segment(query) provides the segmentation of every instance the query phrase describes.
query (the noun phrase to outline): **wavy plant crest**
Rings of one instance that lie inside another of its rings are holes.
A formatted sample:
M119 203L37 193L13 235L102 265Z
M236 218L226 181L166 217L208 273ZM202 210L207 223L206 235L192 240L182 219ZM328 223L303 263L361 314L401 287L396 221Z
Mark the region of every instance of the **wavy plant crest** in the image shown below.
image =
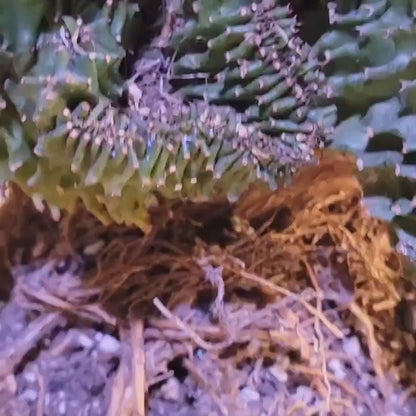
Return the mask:
M412 0L366 0L358 1L343 0L328 3L330 27L312 47L310 59L321 62L326 81L325 85L320 91L324 103L337 105L339 118L334 131L328 138L332 148L349 151L357 156L360 175L371 211L376 215L390 222L397 231L404 251L416 253L416 231L414 216L416 189L416 181L414 129L416 118L416 3Z
M126 62L128 47L139 52L136 66L141 72L145 61L143 57L154 46L137 48L146 31L136 23L145 21L147 14L132 1L87 2L83 1L57 2L52 11L42 3L35 5L31 0L19 0L10 15L3 15L3 54L8 60L2 71L5 77L0 114L1 135L0 167L2 179L16 182L42 208L45 202L58 216L59 209L73 210L79 200L104 223L114 222L135 225L145 230L149 228L148 208L158 203L158 197L202 199L225 195L234 200L252 182L263 182L272 187L300 164L311 162L315 148L323 139L324 130L333 123L333 107L321 109L312 105L321 75L318 67L307 63L302 41L294 36L296 21L287 8L265 1L251 4L248 8L239 2L226 2L216 11L214 29L209 15L202 11L199 20L210 35L208 42L210 48L226 57L220 73L215 74L229 90L217 100L187 102L184 90L172 95L164 86L165 70L160 67L150 82L140 88L123 77L120 69ZM195 34L175 33L172 42L191 46ZM28 40L13 39L13 21L27 29ZM37 9L33 17L13 13L24 5ZM177 69L196 57L184 54L173 66ZM201 2L193 5L213 10L218 8L217 2ZM20 65L19 53L27 54L26 65ZM239 105L245 96L249 101L243 112ZM240 71L235 65L241 62L240 52L246 57ZM249 36L243 35L249 27L255 31ZM158 51L163 60L171 60ZM191 18L186 27L195 23Z
M336 108L332 105L320 108L317 98L317 93L324 80L318 60L308 60L309 46L297 36L298 26L296 18L288 7L275 0L249 2L228 0L220 2L192 1L192 12L184 8L176 11L179 23L174 31L170 44L176 54L171 77L173 85L188 99L202 99L215 104L232 106L242 113L245 122L254 124L263 131L284 141L292 142L296 149L296 137L325 135L336 121Z

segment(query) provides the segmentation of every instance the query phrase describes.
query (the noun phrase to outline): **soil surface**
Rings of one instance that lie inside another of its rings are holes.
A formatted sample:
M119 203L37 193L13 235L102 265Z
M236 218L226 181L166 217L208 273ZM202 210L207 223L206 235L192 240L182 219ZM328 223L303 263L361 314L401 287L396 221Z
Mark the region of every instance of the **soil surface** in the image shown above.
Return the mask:
M335 340L328 329L322 328L322 340L325 345L326 376L315 366L324 352L319 352L313 329L314 322L298 327L299 316L307 314L288 297L261 310L244 302L229 302L224 305L223 313L227 314L229 322L259 334L259 337L233 344L224 350L220 358L217 351L207 351L203 342L200 348L189 351L187 329L182 330L165 318L156 319L144 330L144 349L146 353L146 369L149 392L148 415L276 415L354 414L365 415L414 415L416 400L407 401L407 392L398 386L393 379L380 380L375 373L374 366L357 337L338 315L333 322L345 335L342 340ZM115 326L115 320L97 307L86 306L73 315L70 309L64 314L65 307L56 295L38 291L34 299L31 292L35 287L46 286L52 278L55 289L79 282L77 276L48 263L43 265L15 269L16 287L12 301L2 307L0 315L0 414L5 416L54 415L106 415L117 406L117 396L124 395L124 405L119 404L121 412L111 414L127 414L134 406L128 398L133 396L132 384L125 386L126 380L131 380L132 363L131 344L127 336L124 342ZM182 304L174 313L189 327L197 328L203 334L218 331L208 313ZM262 352L265 330L279 343L278 351ZM302 295L305 300L311 297L311 292ZM382 391L392 392L382 399ZM333 410L327 413L327 404Z
M123 227L103 227L87 214L76 213L55 226L22 201L9 211L9 223L15 232L7 231L14 248L8 247L9 256L15 257L12 273L14 285L10 299L0 306L0 416L109 415L185 416L351 415L409 416L415 414L415 335L396 326L395 309L406 293L397 254L390 244L385 227L379 220L369 217L360 200L360 187L343 161L327 159L296 177L292 188L274 193L253 189L233 207L223 203L181 206L158 233L147 236Z

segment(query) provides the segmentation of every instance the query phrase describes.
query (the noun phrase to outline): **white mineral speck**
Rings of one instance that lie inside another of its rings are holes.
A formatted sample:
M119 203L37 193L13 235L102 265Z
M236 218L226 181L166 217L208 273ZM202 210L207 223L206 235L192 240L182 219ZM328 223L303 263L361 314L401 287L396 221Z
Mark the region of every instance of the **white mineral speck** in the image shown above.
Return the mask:
M117 339L110 335L106 334L105 333L99 342L98 347L100 351L107 353L116 353L119 351L120 347L120 343Z
M269 372L280 382L282 383L286 383L288 379L288 375L287 372L280 368L276 366L273 366L269 368Z
M353 337L345 338L343 341L343 349L350 359L357 358L361 353L361 347L358 338L355 336L351 336Z
M301 385L297 387L295 397L296 395L297 400L301 401L307 404L311 403L313 399L314 393L312 389L306 386Z
M341 361L337 359L332 359L328 361L328 366L332 372L333 372L335 377L340 380L344 379L346 375L344 367Z
M170 378L162 387L162 393L165 399L168 400L173 401L175 402L179 400L180 396L180 386L178 380L175 378Z
M240 396L244 401L248 402L249 401L257 401L260 399L260 395L257 391L247 387L245 387L241 390L240 395Z
M64 401L60 402L58 409L59 414L65 414L66 412L66 403L67 402Z
M372 398L377 399L379 395L377 390L373 388L373 389L370 390L370 394Z
M93 347L94 343L92 339L86 335L84 334L80 334L78 338L78 341L81 346L86 349L89 349Z
M38 395L36 390L32 389L27 389L22 393L21 397L26 400L30 402L33 402L37 400Z
M35 383L37 378L36 379L36 374L28 371L24 373L24 378L27 382L31 383Z

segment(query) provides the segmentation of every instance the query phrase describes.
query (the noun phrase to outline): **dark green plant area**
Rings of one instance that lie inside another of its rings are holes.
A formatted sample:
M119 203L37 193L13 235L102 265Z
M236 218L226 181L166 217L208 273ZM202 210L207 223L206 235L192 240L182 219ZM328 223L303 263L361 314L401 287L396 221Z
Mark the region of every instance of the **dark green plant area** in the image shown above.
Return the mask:
M245 0L95 1L0 0L0 179L17 184L41 208L47 206L55 216L62 209L72 212L80 201L105 224L117 222L149 229L149 208L166 199L184 198L196 201L222 196L234 200L252 183L262 183L275 188L287 182L299 166L317 162L316 150L325 146L353 153L357 158L363 187L373 213L392 223L410 254L416 232L413 203L416 192L416 135L416 2L412 0L349 0L327 1L279 0L249 1Z

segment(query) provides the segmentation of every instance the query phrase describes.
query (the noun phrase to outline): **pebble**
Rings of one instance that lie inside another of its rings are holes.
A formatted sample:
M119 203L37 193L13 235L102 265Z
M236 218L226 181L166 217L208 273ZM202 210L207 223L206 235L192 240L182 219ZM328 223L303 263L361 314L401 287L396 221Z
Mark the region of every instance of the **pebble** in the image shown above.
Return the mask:
M344 367L341 361L337 359L332 359L328 361L328 366L334 374L335 377L340 380L344 379L346 375Z
M247 387L244 387L240 392L240 397L247 402L250 401L257 401L260 399L260 395L257 391Z
M176 378L172 377L167 380L167 381L162 387L162 391L163 397L167 400L173 401L176 402L179 400L180 396L180 389L179 382Z
M36 374L32 372L26 371L24 374L24 379L29 383L35 383L37 379Z
M288 375L287 372L280 368L276 366L273 366L269 368L269 372L280 382L282 383L286 383L288 379Z
M366 388L368 388L370 383L369 379L366 377L361 377L360 379L359 377L358 383L361 387Z
M112 354L119 352L120 348L120 343L116 338L112 336L107 334L103 334L97 346L100 351L107 353L114 353Z
M81 346L86 349L90 349L93 347L94 343L92 339L88 336L84 334L80 333L82 334L79 334L78 341Z
M148 116L149 115L151 110L147 107L142 107L144 108L140 108L139 111L140 115L144 116Z
M59 404L58 409L59 414L65 414L66 412L66 403L65 401L61 401Z
M361 348L360 343L357 337L355 336L351 336L353 337L345 338L343 341L343 349L350 359L357 358L360 354L361 356Z
M377 399L379 396L379 394L377 390L373 388L370 390L370 394L373 399Z
M21 397L26 400L30 402L33 402L37 400L38 394L36 390L32 389L27 389L22 393Z
M313 401L314 393L312 389L306 386L301 385L297 387L295 395L296 395L297 400L304 402L305 404L309 404Z

